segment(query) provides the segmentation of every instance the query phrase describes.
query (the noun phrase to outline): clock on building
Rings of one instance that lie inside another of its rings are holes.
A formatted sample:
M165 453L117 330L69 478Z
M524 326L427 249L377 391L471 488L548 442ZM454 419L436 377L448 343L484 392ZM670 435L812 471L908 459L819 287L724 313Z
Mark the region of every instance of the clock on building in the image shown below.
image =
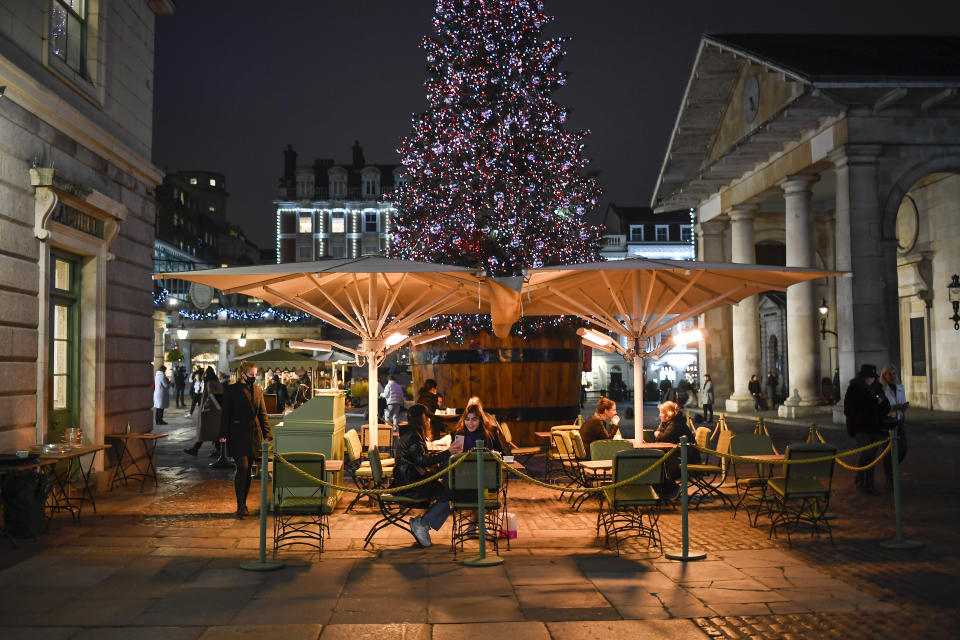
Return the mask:
M745 82L742 93L743 111L744 118L747 123L752 123L757 115L759 107L759 82L757 76L752 75Z
M214 290L210 286L198 283L192 283L189 289L189 298L197 309L203 310L209 307L212 301Z

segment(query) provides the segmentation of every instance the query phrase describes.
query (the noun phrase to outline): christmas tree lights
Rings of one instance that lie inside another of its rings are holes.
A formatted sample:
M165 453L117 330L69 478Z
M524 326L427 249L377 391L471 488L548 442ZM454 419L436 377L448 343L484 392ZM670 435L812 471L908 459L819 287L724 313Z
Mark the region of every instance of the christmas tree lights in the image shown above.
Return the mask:
M391 257L476 267L494 276L518 275L526 268L600 260L600 228L587 224L584 217L596 204L601 192L594 178L583 175L589 161L583 156L585 132L566 130L567 111L549 96L566 82L566 75L558 70L566 38L542 38L542 29L552 19L543 12L543 4L534 0L438 0L433 34L423 38L428 74L426 82L427 110L413 118L411 131L398 148L409 179L391 194L396 208ZM472 322L455 321L456 326L480 326Z

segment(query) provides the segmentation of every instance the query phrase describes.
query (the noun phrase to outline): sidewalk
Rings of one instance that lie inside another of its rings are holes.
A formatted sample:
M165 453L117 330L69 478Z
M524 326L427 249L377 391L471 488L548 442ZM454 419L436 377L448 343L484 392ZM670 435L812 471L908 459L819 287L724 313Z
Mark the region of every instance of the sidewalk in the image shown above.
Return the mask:
M620 559L595 536L596 506L592 499L577 513L548 490L511 480L510 507L519 517L521 533L499 567L469 568L453 561L449 548L449 526L433 534L434 547L420 550L407 533L393 527L377 535L373 550L362 550L363 536L377 516L366 504L344 515L345 500L330 520L331 533L321 560L315 554L281 552L286 568L273 572L246 572L237 565L257 555L258 519L235 520L231 470L210 471L207 444L197 459L182 453L194 434L185 419L173 417L158 451L160 487L140 493L135 485L98 496L98 514L84 512L78 524L59 514L39 541L0 542L0 638L240 638L407 638L439 640L510 635L511 639L764 638L954 638L958 621L955 586L960 570L960 478L951 456L960 444L954 416L921 417L909 425L910 451L903 470L906 537L927 542L919 551L890 551L876 543L894 535L891 496L864 496L853 491L852 473L838 468L831 506L835 544L798 534L791 550L784 537L771 540L766 528L753 529L744 517L712 503L690 513L691 547L707 551L706 561L684 564L667 560L642 544L627 544ZM665 548L680 545L680 514L667 508L659 521ZM767 423L778 447L798 438L797 427ZM823 433L842 450L854 446L843 432ZM728 419L736 432L750 431L755 420ZM260 483L254 482L249 503L254 512Z

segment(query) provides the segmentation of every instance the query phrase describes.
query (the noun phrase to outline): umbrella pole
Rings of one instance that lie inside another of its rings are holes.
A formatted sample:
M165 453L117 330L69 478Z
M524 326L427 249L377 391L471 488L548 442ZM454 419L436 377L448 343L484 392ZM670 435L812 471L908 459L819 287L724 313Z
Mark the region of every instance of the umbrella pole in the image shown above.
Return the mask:
M634 414L634 440L638 443L643 443L643 368L644 362L642 357L634 354L633 363L633 392Z
M368 366L368 391L370 442L373 447L379 447L379 432L378 399L379 397L377 391L378 385L376 357L375 353L367 352L363 354L367 358Z

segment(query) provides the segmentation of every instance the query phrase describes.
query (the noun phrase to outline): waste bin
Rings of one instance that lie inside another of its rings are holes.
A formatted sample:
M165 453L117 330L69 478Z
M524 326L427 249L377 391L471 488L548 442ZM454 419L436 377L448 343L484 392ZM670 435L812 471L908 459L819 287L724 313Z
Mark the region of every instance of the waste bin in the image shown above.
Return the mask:
M47 477L33 469L26 471L13 471L3 475L2 496L4 504L4 529L7 535L13 538L26 539L24 538L36 539L46 529L45 504L49 489Z

